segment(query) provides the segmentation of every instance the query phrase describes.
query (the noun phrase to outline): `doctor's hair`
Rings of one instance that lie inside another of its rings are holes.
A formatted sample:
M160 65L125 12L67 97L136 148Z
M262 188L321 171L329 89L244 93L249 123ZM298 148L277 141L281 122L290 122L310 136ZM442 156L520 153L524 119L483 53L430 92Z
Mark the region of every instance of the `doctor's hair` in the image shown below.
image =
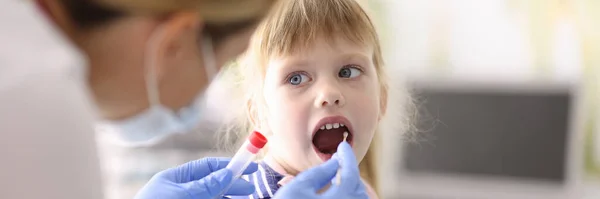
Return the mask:
M104 6L100 5L93 0L61 0L65 7L68 15L73 22L76 27L80 29L89 29L95 27L101 26L126 15L125 12L114 9Z
M216 1L212 0L60 0L65 7L68 15L73 22L75 27L81 30L87 30L97 28L128 16L138 15L155 16L161 18L173 13L185 11L197 11L200 15L205 26L204 30L208 32L211 36L216 46L224 38L239 31L258 24L276 0L220 0Z
M237 89L238 95L232 94L231 98L241 98L240 103L229 107L237 115L236 120L229 121L224 125L219 134L222 140L229 141L236 139L241 142L248 133L255 129L254 125L264 120L266 106L262 90L269 59L279 56L290 55L306 49L320 38L330 41L337 39L344 39L358 45L373 47L374 51L372 58L377 74L379 82L381 103L384 108L381 112L381 119L368 151L360 165L361 176L377 191L378 187L377 157L379 144L382 131L393 133L404 133L409 131L411 126L409 121L413 118L413 104L406 88L402 82L391 82L384 64L379 38L374 25L363 7L355 0L286 0L277 2L274 7L257 29L252 37L247 51L239 60L236 66L225 68L219 81L229 82L233 88ZM263 152L268 150L268 143ZM268 135L271 132L262 132Z

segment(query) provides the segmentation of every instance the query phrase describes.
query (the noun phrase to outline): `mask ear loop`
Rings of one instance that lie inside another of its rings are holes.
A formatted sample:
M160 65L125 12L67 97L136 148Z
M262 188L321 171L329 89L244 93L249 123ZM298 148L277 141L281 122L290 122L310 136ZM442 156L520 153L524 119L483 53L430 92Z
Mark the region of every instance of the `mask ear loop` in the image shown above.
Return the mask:
M213 78L214 78L218 71L214 50L212 43L212 39L210 35L207 34L209 33L204 33L207 35L203 38L202 43L202 50L204 63L204 67L206 74L206 75L208 82L211 82Z
M147 45L148 46L145 52L144 59L145 79L147 95L150 106L156 105L160 105L160 94L158 86L157 63L155 53L156 55L158 51L159 38L165 33L163 26L165 25L161 25L155 33L151 35Z

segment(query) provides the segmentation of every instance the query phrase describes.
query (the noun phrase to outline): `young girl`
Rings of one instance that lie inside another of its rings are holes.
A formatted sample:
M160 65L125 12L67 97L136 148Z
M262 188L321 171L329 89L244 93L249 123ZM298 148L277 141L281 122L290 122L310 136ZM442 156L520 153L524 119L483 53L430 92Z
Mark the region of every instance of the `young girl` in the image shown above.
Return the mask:
M375 29L366 13L355 0L287 0L280 1L259 27L251 40L248 51L240 62L240 67L226 71L226 75L236 74L241 86L246 100L244 104L246 112L241 122L243 130L238 127L237 132L250 132L253 128L267 135L269 140L259 171L243 178L255 184L257 192L249 198L271 198L277 190L297 174L330 159L346 133L358 161L362 161L360 168L364 183L371 198L377 198L376 187L376 172L373 164L376 152L376 137L381 128L384 117L389 111L390 82L384 70L379 40ZM401 117L396 117L395 123L404 123ZM408 100L394 99L396 103Z

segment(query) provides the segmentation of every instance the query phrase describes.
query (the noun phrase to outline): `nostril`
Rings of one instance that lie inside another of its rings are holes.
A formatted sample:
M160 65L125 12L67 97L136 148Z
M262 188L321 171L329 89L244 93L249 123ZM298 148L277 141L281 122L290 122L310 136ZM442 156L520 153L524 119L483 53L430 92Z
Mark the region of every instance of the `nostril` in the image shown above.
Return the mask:
M335 100L335 104L338 105L340 104L340 100Z

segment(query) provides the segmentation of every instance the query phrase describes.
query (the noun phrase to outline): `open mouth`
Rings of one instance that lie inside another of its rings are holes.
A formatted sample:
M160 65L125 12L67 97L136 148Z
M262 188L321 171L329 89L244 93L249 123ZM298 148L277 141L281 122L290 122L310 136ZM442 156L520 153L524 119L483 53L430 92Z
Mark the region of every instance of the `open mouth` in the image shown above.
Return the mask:
M337 150L338 145L344 140L344 133L347 132L348 134L346 141L352 145L353 138L353 134L351 130L350 124L348 120L342 117L332 117L323 119L317 124L316 130L313 134L312 142L315 150L322 160L326 161L331 158L331 157Z

